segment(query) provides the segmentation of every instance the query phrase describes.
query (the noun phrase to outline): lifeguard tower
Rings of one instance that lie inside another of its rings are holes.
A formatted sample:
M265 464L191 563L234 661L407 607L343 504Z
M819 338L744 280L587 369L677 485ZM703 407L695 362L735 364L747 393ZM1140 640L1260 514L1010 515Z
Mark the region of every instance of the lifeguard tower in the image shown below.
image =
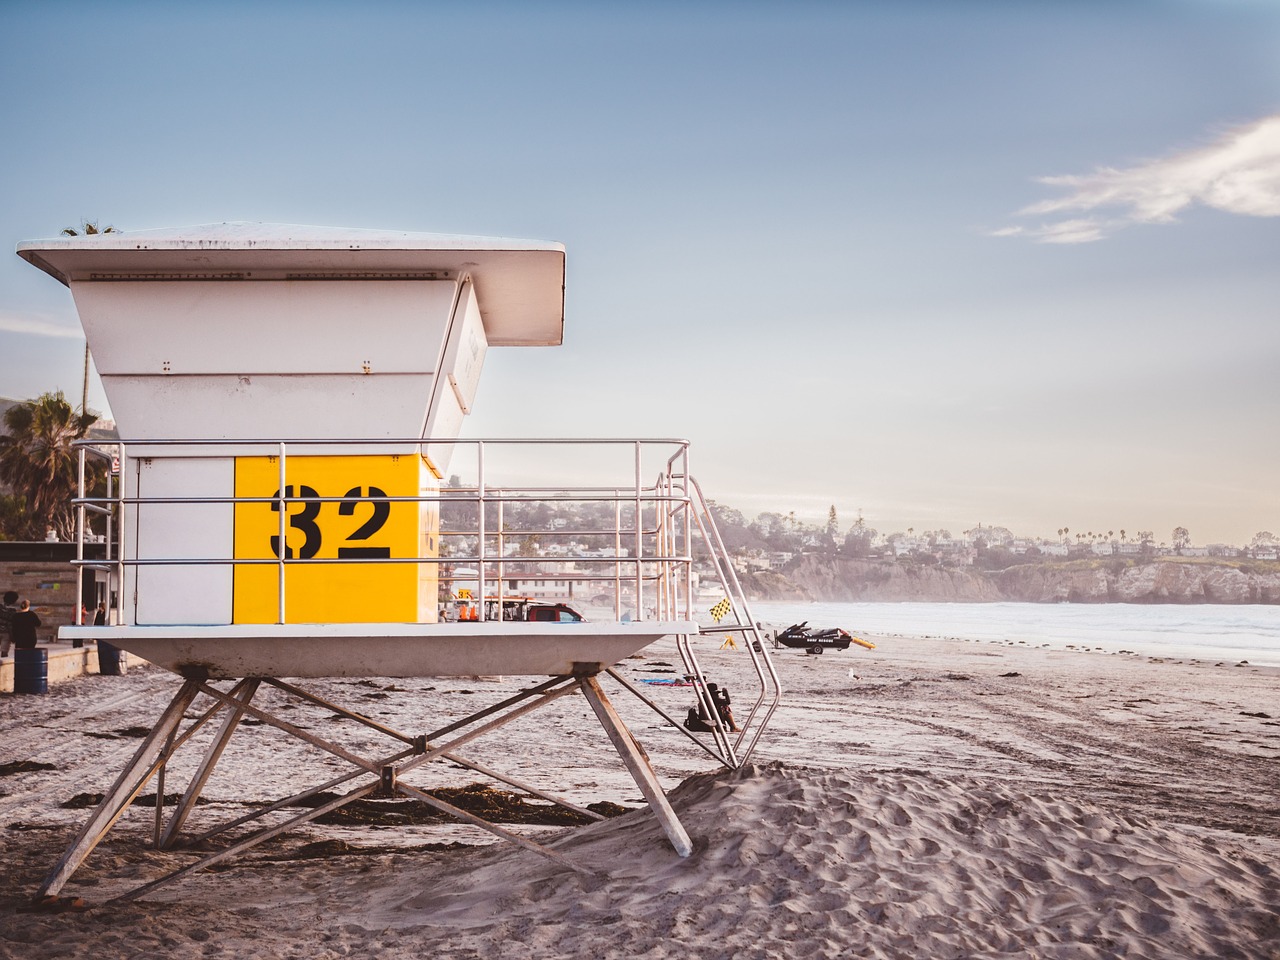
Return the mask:
M130 892L132 897L371 794L409 796L563 863L556 851L450 806L411 781L436 759L465 765L465 744L566 695L583 694L679 855L692 849L647 757L600 684L605 675L683 729L613 665L660 639L672 636L714 729L698 744L731 768L747 760L779 700L778 681L689 466L688 444L678 440L461 440L488 348L561 344L565 256L560 243L243 222L24 242L17 254L70 287L122 440L81 446L80 540L97 524L108 540L107 562L79 560L79 569L106 582L111 605L107 625L64 627L62 637L107 642L180 675L182 686L39 892L54 897L149 781L163 782L169 759L203 729L204 755L168 820L158 799L154 843L167 848L192 840L182 832L227 743L246 717L272 726L352 765L349 774L194 838L229 843L195 864ZM293 681L320 677L438 677L481 675L526 678L521 691L429 732L399 732L307 691ZM761 687L735 735L718 719L691 642L706 629L695 608L692 563L696 548L706 552L725 598L714 633L742 632ZM571 623L504 620L503 595L518 568L524 581L574 576L609 614ZM397 749L383 756L360 755L253 703L263 685L389 736ZM598 521L573 535L592 549L534 557L528 545L563 531L529 529L530 503L592 503ZM464 593L476 600L474 621L445 621L446 601ZM286 807L353 781L349 792L297 815ZM111 463L105 495L88 495L93 459ZM477 772L586 813L515 778L471 764ZM233 832L262 817L276 818L246 835ZM183 727L193 703L208 701L206 711ZM546 477L545 464L561 464L559 477Z

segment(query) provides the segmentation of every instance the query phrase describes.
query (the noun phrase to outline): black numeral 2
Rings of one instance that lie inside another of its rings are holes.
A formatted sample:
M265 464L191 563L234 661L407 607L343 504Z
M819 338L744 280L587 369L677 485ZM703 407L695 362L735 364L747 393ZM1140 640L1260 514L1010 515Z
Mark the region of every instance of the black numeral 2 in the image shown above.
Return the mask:
M369 519L359 528L347 537L347 541L360 541L369 539L383 527L389 517L391 506L386 500L375 500L371 504L373 511ZM354 515L357 505L362 498L366 497L370 499L388 496L384 491L376 487L370 486L365 494L363 488L355 487L348 491L339 505L339 515L346 516ZM390 547L372 547L368 546L350 547L343 546L338 548L337 554L339 559L390 559Z

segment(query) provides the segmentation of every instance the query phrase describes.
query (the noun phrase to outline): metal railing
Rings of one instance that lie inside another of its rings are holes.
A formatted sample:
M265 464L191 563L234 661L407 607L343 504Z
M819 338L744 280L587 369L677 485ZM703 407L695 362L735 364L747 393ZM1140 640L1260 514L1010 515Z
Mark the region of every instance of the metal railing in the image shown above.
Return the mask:
M104 562L84 560L83 546L94 516L104 521L108 565L113 572L113 620L123 623L132 599L123 595L126 570L152 566L275 566L280 605L276 622L288 622L284 599L289 571L305 565L344 564L434 564L444 585L471 580L481 598L504 592L512 579L534 584L571 581L576 585L602 585L618 617L691 619L695 608L692 501L683 478L688 475L688 444L677 440L450 440L449 447L473 451L472 472L457 474L433 491L400 496L371 491L362 501L385 511L398 504L428 505L439 516L439 548L429 552L350 556L294 556L289 537L300 513L350 501L347 495L324 495L289 483L291 458L339 455L354 449L428 456L434 441L413 440L245 441L80 441L80 486L77 498L77 566L102 568ZM238 508L266 503L276 515L275 556L221 554L165 555L128 542L146 507L172 506L180 520L182 507L227 505L231 523ZM257 495L185 496L138 495L139 483L129 475L140 463L234 459L272 457L278 463L276 489L255 491ZM497 477L485 458L495 447L561 451L586 448L626 449L632 464L625 483L548 485ZM90 456L113 464L104 494L88 494L86 461ZM671 449L666 457L647 456L658 472L646 482L646 451ZM566 523L565 512L587 517L588 525Z
M156 567L275 567L276 623L287 624L286 587L292 570L335 564L432 565L438 585L437 616L472 591L476 621L502 616L508 597L583 604L582 590L594 620L604 608L616 619L700 621L699 632L742 635L761 687L735 739L719 718L688 635L677 637L677 649L707 717L711 718L720 759L734 767L746 761L780 699L780 684L705 497L690 473L687 441L664 439L524 439L470 440L209 440L81 441L77 519L77 589L87 569L109 570L110 623L136 622L140 569ZM387 513L400 504L418 505L438 522L436 548L392 556L390 549L353 556L307 556L295 523L336 503L343 510L352 493L320 493L294 480L289 463L316 456L419 456L437 481L427 490L391 496L369 484L360 503ZM261 504L276 512L273 556L231 554L163 555L139 547L145 509L165 506L180 523L183 508L225 507L228 525ZM238 463L241 458L276 458L275 489L253 490L254 495L140 496L142 466L195 460ZM93 518L101 518L107 542L105 562L85 560L83 546ZM111 463L103 493L88 494L88 456ZM447 448L456 471L446 480L431 460L431 448ZM551 457L555 473L575 475L574 484L547 482L537 462ZM713 596L729 602L716 619L709 615ZM632 686L631 690L653 708L662 710Z

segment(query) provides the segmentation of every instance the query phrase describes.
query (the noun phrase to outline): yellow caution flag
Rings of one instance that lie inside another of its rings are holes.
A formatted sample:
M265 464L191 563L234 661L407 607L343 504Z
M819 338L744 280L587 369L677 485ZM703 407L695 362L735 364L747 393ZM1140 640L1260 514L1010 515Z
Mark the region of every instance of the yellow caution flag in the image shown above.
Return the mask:
M729 598L725 597L711 608L710 613L716 623L718 623L731 611L731 604Z

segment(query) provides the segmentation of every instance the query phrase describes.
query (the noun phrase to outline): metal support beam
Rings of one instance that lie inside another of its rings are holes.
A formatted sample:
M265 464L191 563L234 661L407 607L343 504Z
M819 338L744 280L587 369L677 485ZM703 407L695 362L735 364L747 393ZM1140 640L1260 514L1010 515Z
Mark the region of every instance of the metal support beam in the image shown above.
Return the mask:
M181 829L189 815L213 770L244 715L243 709L232 707L214 741L209 747L201 764L190 781L182 799L157 843L158 848L165 849L172 847ZM240 682L228 695L246 705L252 699L261 681L252 678Z
M398 781L394 787L399 792L464 822L469 823L492 834L538 854L562 866L581 874L596 876L595 872L576 864L557 852L439 799L420 789Z
M578 677L578 685L595 712L598 719L668 837L677 854L683 858L692 854L693 844L669 803L645 752L626 727L601 688L596 676Z
M366 720L353 713L281 681L266 678L242 680L226 692L193 679L185 682L70 848L41 887L38 897L56 895L147 783L206 721L223 708L228 712L165 829L158 833L161 847L173 846L241 719L251 715L320 750L348 761L354 768L345 775L217 827L197 838L197 842L280 810L299 799L308 798L341 783L372 774L376 780L314 808L240 838L229 847L116 898L132 900L160 886L210 866L372 793L410 796L454 818L473 825L581 874L595 875L556 851L439 799L402 779L407 772L436 760L450 761L598 820L600 816L458 755L457 749L580 689L679 856L690 856L693 844L668 802L645 751L624 724L593 674L555 677L443 728L455 736L448 742L432 744L426 736L411 737L369 720L368 726L394 739L413 743L410 747L383 758L365 758L315 735L249 703L265 681L318 707ZM180 731L186 711L201 692L212 699L215 705L184 731Z
M467 759L453 752L442 753L443 758L489 778L535 796L590 819L600 821L607 819L603 815L542 790L538 787L495 770L485 765Z
M272 828L261 832L197 862L114 898L111 902L132 900L156 888L236 855L251 847L288 831L301 824L321 816L375 792L379 784L374 783L356 789L323 805L307 811Z
M187 709L199 691L199 684L188 679L182 686L93 814L70 847L55 866L38 891L37 898L56 895L74 872L110 829L140 792L154 771L154 765L171 735L179 726Z

